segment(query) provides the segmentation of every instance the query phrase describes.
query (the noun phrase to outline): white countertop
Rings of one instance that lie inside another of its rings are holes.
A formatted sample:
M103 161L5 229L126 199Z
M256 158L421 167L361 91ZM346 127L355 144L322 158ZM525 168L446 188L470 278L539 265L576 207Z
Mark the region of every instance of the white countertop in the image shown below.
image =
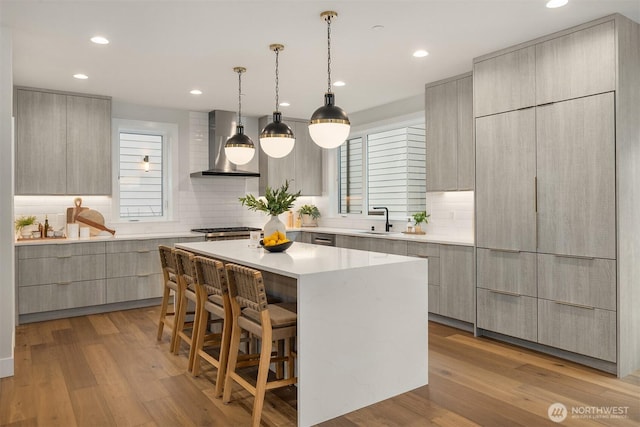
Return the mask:
M296 242L285 252L277 253L271 253L261 248L250 248L248 239L246 240L236 240L182 243L177 244L176 247L207 256L244 265L273 273L296 278L317 273L336 272L368 267L409 262L415 262L417 258L404 256L340 248L308 244Z
M300 228L289 229L286 231L298 231L337 234L361 237L366 237L386 239L432 243L457 245L464 246L474 246L474 240L473 236L462 236L442 235L430 234L420 235L406 234L399 232L392 232L388 234L371 234L366 232L366 230L358 230L341 228L323 227L304 227Z
M116 235L100 236L95 236L88 239L76 239L76 240L65 238L31 239L19 240L15 242L15 246L26 245L62 244L64 244L95 242L121 240L144 240L170 238L195 237L204 237L203 233L195 233L188 231L186 232L154 233L144 234L127 234L119 235L117 232Z

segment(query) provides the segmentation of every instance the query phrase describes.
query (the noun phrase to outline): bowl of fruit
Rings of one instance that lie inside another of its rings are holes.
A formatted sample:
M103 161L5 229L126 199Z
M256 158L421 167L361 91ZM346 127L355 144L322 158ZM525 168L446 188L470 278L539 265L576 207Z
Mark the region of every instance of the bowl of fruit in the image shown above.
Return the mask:
M289 248L293 243L293 241L289 240L283 232L277 231L269 236L264 237L261 243L265 250L272 252L283 252Z

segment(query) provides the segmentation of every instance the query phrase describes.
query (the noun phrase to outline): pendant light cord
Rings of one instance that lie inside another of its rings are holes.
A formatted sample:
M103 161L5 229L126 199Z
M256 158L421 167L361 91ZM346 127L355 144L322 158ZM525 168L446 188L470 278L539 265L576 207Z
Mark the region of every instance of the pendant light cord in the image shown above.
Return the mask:
M241 79L242 71L239 71L238 74L239 83L238 86L239 87L238 92L238 99L239 103L238 112L238 125L241 126L242 124L241 105L241 93L242 95L241 88Z
M278 112L279 110L279 53L280 49L276 48L275 50L276 56L275 80L275 111Z
M328 53L327 69L328 73L328 88L327 92L331 94L331 16L327 16L326 19L327 25L328 23L327 30Z

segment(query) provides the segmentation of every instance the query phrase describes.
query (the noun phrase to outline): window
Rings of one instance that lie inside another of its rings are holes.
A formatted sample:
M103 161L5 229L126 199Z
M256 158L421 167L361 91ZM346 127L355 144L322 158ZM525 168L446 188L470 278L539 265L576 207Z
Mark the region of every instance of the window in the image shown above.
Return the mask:
M168 210L170 198L168 164L168 151L170 140L177 136L177 126L172 124L119 120L115 120L114 131L118 153L113 157L118 159L116 175L117 179L114 194L114 207L115 213L120 220L127 221L167 220L170 216Z
M338 213L343 214L365 214L374 206L386 206L389 210L389 215L397 219L405 218L416 212L424 210L426 203L425 195L426 163L425 128L423 123L407 126L396 126L385 129L365 132L361 135L355 135L341 146L338 154L339 192Z

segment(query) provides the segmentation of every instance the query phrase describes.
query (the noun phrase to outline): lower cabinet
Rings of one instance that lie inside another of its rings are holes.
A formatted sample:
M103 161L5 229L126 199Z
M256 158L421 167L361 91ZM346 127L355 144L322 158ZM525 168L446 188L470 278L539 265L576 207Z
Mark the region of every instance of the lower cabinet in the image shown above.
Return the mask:
M440 245L440 297L439 310L441 315L471 323L475 323L475 302L474 298L475 276L474 247L446 245Z
M202 241L204 237L186 237L182 238L158 239L120 240L73 243L69 242L38 245L21 245L16 247L16 279L18 299L17 307L21 322L65 317L63 310L74 309L162 297L163 287L161 270L158 251L158 245L162 244L172 246L177 242Z
M537 341L537 298L517 294L513 294L500 291L477 288L477 327L510 336L526 340L533 341Z

